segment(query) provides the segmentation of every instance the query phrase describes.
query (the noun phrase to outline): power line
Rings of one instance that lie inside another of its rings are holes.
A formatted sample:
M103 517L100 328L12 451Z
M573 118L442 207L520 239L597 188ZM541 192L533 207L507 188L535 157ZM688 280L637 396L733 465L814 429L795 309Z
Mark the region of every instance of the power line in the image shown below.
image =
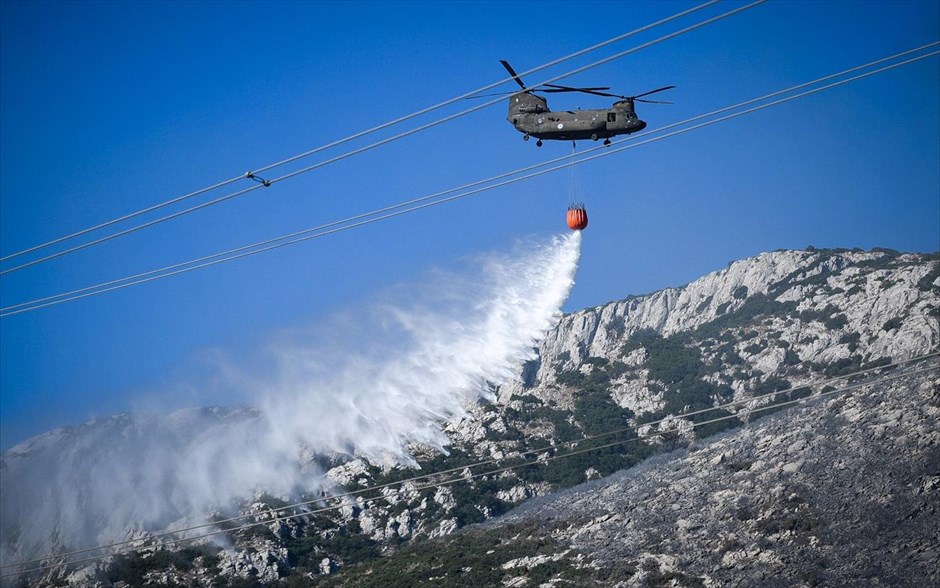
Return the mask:
M938 54L934 52L820 88L708 122L662 136L614 149L597 147L587 150L581 155L595 151L606 150L602 154L583 158L575 162L558 166L462 194L338 228L309 235L281 243L276 242L323 229L336 226L439 196L496 179L513 175L573 157L569 155L467 185L410 201L269 240L167 267L57 295L0 309L0 318L11 315L82 298L143 283L240 258L338 232L434 206L534 177L645 144L680 134L772 106L810 94ZM834 74L815 81L770 94L764 97L747 101L734 106L724 108L655 130L633 136L641 137L738 107L827 79L841 75ZM234 253L240 253L226 258L200 264L155 276L154 274ZM102 289L99 288L145 276L150 277ZM860 66L846 71L853 71L867 66ZM90 290L95 292L72 296ZM879 63L892 58L886 58L872 63ZM910 50L897 55L906 54L917 50ZM248 251L261 246L267 247ZM60 300L45 302L56 298Z
M514 79L510 77L435 105L330 143L205 188L56 239L0 258L0 262L42 249L142 215L233 183L299 160L455 103L479 93L495 88ZM177 213L77 246L38 259L0 272L0 275L26 268L148 227L245 194L258 188L270 186L274 181L260 183ZM521 75L530 75L667 23L712 5L721 0L709 0L702 4L589 47L529 70ZM305 169L302 173L360 153L492 105L505 99L497 99L419 128L370 145ZM673 34L669 38L726 17L766 1L760 0L749 5L729 12ZM550 83L612 60L608 59L553 78L539 85ZM661 39L649 44L654 44L665 39ZM614 59L629 53L624 52Z
M603 433L591 435L555 446L544 446L501 458L494 458L449 469L321 498L279 507L278 511L300 508L331 500L337 500L398 486L464 471L473 468L542 453L557 451L559 447L574 447L585 442L634 431L634 427L625 427ZM639 425L651 428L677 418L686 418L769 398L774 401L777 397L805 388L816 388L840 381L925 360L940 355L940 351L921 356L870 368L812 383L734 401L704 409L674 415ZM692 424L693 428L737 418L743 413L747 415L804 402L814 401L824 397L875 384L911 377L940 368L940 365L892 376L885 376L810 396L741 410L734 414ZM543 463L557 459L610 447L655 436L655 432L603 445L551 456L532 462L518 464L467 476L462 475L450 481L434 483L410 489L414 491L436 487ZM345 502L335 505L220 530L191 537L174 539L163 544L188 542L217 535L343 508ZM191 531L217 526L258 516L258 514L248 514L149 536L146 541L155 541ZM141 538L1 566L0 569L13 567L141 542ZM140 550L144 547L120 550L116 552L36 568L11 575L19 575L82 563ZM399 488L395 493L400 493L404 488ZM157 547L152 544L145 549Z
M576 157L578 154L571 154L440 192L289 234L196 259L59 294L0 308L0 318L6 317L137 285L234 260L373 223L464 198L504 186L671 137L761 110L937 55L940 51L934 51L804 92L638 142L634 140L745 106L879 64L940 44L935 42L788 88L646 132L637 134L615 144L630 143L616 148L600 146L583 151L580 159L443 198L441 196L488 183ZM585 155L598 151L603 152L589 157Z

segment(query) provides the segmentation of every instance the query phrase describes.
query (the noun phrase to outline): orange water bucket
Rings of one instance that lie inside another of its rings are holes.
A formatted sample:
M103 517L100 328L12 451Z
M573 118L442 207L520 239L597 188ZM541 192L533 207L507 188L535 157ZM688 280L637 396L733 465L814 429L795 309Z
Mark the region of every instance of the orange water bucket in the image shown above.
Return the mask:
M567 214L567 225L572 230L583 230L588 225L588 218L586 210L583 204L578 203L569 206Z

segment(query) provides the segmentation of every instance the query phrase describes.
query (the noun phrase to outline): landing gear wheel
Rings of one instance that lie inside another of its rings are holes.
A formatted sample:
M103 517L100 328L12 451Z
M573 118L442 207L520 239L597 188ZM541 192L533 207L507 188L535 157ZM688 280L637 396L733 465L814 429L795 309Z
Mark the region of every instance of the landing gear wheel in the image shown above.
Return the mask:
M542 140L540 138L538 141L537 139L536 145L537 147L541 147L543 144Z
M527 134L526 133L523 137L523 141L528 141L529 139L529 135Z
M598 139L598 138L597 134L592 134L591 136L591 140L593 141L597 141Z
M611 142L609 138L607 140L606 138L603 144L603 145L608 146L612 143Z

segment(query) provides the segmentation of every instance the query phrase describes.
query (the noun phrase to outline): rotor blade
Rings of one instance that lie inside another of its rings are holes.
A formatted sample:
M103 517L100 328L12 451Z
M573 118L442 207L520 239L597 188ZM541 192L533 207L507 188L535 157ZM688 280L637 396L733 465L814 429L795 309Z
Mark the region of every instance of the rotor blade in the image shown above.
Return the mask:
M619 98L627 98L624 96L603 92L597 91L591 88L579 88L557 87L559 88L538 89L537 92L548 93L571 92L580 92L595 95Z
M518 83L520 87L525 91L526 87L518 75L507 61L501 59L500 62L509 73L514 80Z
M569 91L574 91L591 90L595 91L600 90L609 90L611 87L584 87L578 88L572 87L553 84L544 84L540 87L554 88L563 89Z
M577 88L540 88L535 91L543 93L556 93L573 92L596 93L592 90Z
M575 89L578 91L589 94L623 99L627 98L625 96L613 94L612 93L596 91L591 89L585 89Z
M633 99L637 102L647 103L664 104L674 104L673 102L663 101L659 101L643 99Z
M497 96L501 96L521 93L514 90L512 91L502 92L482 94L464 97L464 99L475 99L479 98Z
M677 87L675 86L672 85L668 86L649 91L632 97L635 99L652 94L670 89Z

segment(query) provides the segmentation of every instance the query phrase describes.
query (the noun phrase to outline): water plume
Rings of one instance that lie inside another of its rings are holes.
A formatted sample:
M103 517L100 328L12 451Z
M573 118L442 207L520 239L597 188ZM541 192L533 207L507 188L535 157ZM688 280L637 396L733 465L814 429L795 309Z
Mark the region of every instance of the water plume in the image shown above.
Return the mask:
M415 464L407 446L418 443L446 450L445 422L465 415L466 404L492 395L493 387L515 378L545 333L555 325L573 283L580 252L580 231L542 241L520 244L510 253L488 254L463 262L459 270L437 271L422 283L395 287L370 304L320 324L282 334L256 361L226 361L217 366L223 380L253 400L251 408L184 409L168 414L126 414L54 431L20 444L4 454L0 466L0 558L5 564L62 551L104 544L176 525L202 521L206 514L262 492L287 498L328 487L317 455L337 458L357 456L379 463Z

